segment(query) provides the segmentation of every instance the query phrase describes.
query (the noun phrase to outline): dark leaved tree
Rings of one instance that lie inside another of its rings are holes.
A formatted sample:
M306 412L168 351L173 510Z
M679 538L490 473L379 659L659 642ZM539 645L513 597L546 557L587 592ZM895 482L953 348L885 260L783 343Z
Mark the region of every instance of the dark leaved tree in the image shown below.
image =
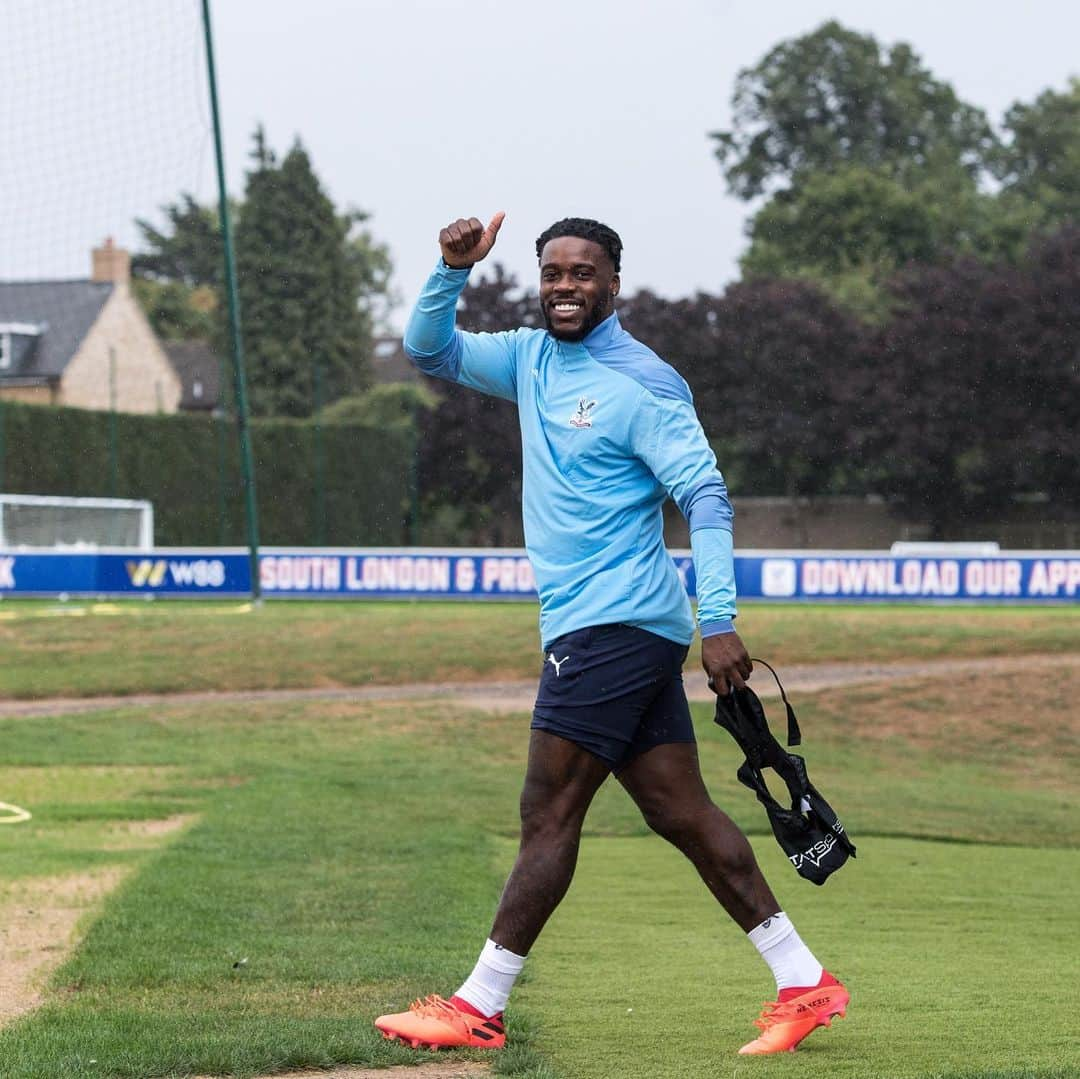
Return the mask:
M1043 486L1035 446L1049 447L1039 428L1047 411L1064 403L1046 401L1048 368L1045 350L1060 348L1060 325L1048 337L1041 334L1031 300L1040 292L1027 267L991 266L968 259L951 264L908 273L893 285L898 304L893 320L876 335L871 366L872 380L863 387L878 413L876 426L863 429L860 452L883 463L880 489L898 500L908 517L928 522L932 539L948 539L963 535L966 525L991 520L1008 505L1014 493L1038 491ZM1060 295L1049 299L1052 320L1060 317Z
M852 389L864 359L863 332L859 323L818 288L804 281L759 279L730 286L717 305L717 370L723 381L714 389L710 414L715 427L731 432L737 443L742 494L800 496L860 489L864 481L863 463L851 459L843 442L846 429L863 422L862 401Z
M626 327L681 372L692 388L697 410L732 492L745 495L782 494L803 495L851 488L862 469L846 458L843 431L861 418L860 404L849 391L854 371L862 361L860 325L822 292L806 282L759 279L733 286L720 298L699 294L691 300L666 301L644 290L622 303L619 314Z
M1080 469L1076 466L1080 426L1080 225L1068 225L1049 237L1037 241L1024 265L1023 293L1016 312L1022 319L1021 327L1011 331L1020 338L1023 361L1023 390L1017 396L1012 424L1022 441L1021 455L1029 467L1020 490L1036 490L1049 496L1056 505L1072 507L1074 515L1080 507Z

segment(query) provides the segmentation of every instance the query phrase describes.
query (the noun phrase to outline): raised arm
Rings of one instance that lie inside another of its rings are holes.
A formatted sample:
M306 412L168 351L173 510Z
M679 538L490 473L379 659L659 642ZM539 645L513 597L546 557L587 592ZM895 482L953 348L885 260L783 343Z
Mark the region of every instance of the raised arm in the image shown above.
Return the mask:
M441 258L428 280L409 318L403 344L414 365L426 374L467 385L479 390L511 400L517 399L514 333L470 334L455 329L457 301L466 284L471 267L487 256L494 244L505 215L499 211L485 228L477 218L460 219L442 229L439 234Z

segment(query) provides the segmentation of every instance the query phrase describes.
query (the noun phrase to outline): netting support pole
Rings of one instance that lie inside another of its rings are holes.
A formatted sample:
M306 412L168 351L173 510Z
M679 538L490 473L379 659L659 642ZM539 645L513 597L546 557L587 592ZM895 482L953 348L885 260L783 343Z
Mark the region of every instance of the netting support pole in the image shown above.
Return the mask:
M322 547L326 542L325 452L322 412L323 402L323 379L321 359L317 354L314 359L314 452L316 505L315 510L315 546Z
M109 482L108 489L109 497L116 498L118 485L118 456L117 407L117 381L115 349L111 345L108 351L109 359L109 430L108 434L109 450L108 458L109 462Z
M209 5L209 0L202 0L202 9L219 194L219 217L223 242L227 300L233 359L236 414L240 445L250 557L251 596L257 603L261 597L258 550L259 544L255 481L248 416L240 315L233 241L228 202Z

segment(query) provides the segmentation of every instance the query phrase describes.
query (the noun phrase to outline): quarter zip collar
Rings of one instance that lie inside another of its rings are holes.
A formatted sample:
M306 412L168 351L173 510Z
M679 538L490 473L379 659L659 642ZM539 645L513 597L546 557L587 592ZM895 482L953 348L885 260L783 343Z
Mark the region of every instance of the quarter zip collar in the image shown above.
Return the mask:
M617 313L613 312L610 316L594 327L581 343L589 350L601 351L610 346L623 331Z
M596 354L610 348L617 337L624 333L616 313L613 313L591 330L581 342L571 342L552 337L558 354L565 365L596 358Z

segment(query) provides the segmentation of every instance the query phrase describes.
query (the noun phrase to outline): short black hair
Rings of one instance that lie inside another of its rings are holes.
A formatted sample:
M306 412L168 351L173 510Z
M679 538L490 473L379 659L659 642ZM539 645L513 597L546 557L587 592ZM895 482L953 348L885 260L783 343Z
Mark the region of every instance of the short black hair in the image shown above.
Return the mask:
M564 237L573 237L583 239L597 244L603 248L610 259L617 274L620 270L622 246L621 238L612 228L594 219L574 218L565 218L555 223L545 230L536 240L536 257L540 259L544 246L551 240Z

